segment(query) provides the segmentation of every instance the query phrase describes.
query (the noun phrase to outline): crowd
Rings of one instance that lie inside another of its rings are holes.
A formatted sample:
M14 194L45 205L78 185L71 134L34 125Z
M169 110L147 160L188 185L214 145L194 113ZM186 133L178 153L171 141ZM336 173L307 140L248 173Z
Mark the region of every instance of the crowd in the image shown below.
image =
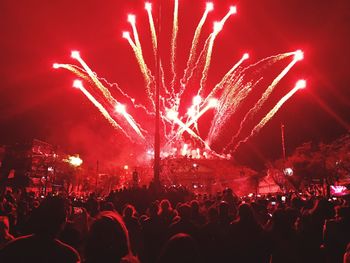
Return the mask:
M331 262L350 262L350 210L348 197L338 198L331 198L293 193L286 195L251 195L244 197L237 197L229 188L213 195L200 194L196 195L181 187L164 189L148 188L144 187L112 191L108 196L101 198L92 193L87 198L49 194L45 197L39 197L32 193L8 190L0 202L0 262L139 262L147 263L156 262L162 263L183 262Z

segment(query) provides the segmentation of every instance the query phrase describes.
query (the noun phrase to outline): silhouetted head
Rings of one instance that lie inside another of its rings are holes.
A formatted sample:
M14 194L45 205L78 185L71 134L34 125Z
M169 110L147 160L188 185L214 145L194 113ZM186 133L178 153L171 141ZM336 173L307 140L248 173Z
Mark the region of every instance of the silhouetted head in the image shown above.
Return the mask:
M164 199L160 202L160 205L161 211L165 211L171 209L171 205L169 201L170 200Z
M187 204L181 204L178 209L178 212L180 216L183 220L189 220L191 216L191 207Z
M33 213L33 232L38 235L53 238L58 234L65 224L69 209L69 206L67 200L63 198L58 196L52 197L47 197Z
M238 214L241 221L247 221L251 222L255 221L254 213L253 212L252 207L248 204L244 203L239 206Z
M127 205L123 210L123 216L126 218L130 218L134 215L136 211L134 206L130 205Z
M227 202L225 201L221 201L219 205L218 210L220 216L227 216L229 211L229 206Z
M197 245L194 239L190 235L182 233L179 233L170 238L166 243L162 250L159 258L158 263L193 263L200 262L199 257L199 250Z
M158 202L154 202L150 205L149 209L149 213L151 217L153 217L157 215L159 211L159 206Z
M127 229L121 217L118 213L110 211L104 211L99 214L90 229L87 240L85 249L86 261L90 263L105 262L118 262L124 257L130 254L130 245L128 233Z

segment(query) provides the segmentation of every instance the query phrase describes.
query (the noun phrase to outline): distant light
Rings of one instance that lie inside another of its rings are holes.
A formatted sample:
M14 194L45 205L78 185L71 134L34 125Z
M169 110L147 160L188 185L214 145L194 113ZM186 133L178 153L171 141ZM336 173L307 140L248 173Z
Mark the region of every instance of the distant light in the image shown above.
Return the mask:
M193 163L193 168L197 168L198 166L198 164L197 163Z
M284 174L287 176L292 176L293 174L293 169L291 168L285 168L284 170Z
M54 168L53 167L49 167L47 168L48 172L53 172L54 170Z
M83 87L82 81L80 80L74 80L73 85L74 88L78 88L79 89Z
M120 113L125 113L126 112L126 108L125 105L118 103L115 108L116 111Z
M80 52L78 51L72 51L71 53L71 57L74 59L79 59L80 57Z
M68 160L71 165L76 167L80 166L83 162L83 160L78 156L69 156Z
M243 57L241 58L245 60L249 58L249 54L248 53L244 53Z
M129 166L128 165L124 165L123 169L124 167L124 170L128 170L129 168Z
M296 86L295 87L299 89L304 89L306 86L306 81L304 80L299 80L296 84Z
M197 95L193 98L193 105L198 106L202 101L202 100L201 96Z
M211 108L215 108L218 104L218 99L214 98L213 98L209 100L209 104L208 104Z
M298 61L303 60L304 56L304 55L303 51L299 50L298 50L296 51L295 52L294 59Z
M60 67L58 63L55 63L52 65L54 69L58 69Z
M150 2L146 2L145 4L145 8L147 11L151 11L152 9L152 4Z
M122 37L127 39L128 38L130 37L130 32L126 31L125 30L122 34Z
M230 6L230 13L232 14L236 14L237 13L237 9L236 6Z
M136 22L136 16L132 14L129 14L128 17L128 22L133 24L134 23Z
M207 2L206 5L206 9L208 12L213 10L214 8L214 4L211 2Z

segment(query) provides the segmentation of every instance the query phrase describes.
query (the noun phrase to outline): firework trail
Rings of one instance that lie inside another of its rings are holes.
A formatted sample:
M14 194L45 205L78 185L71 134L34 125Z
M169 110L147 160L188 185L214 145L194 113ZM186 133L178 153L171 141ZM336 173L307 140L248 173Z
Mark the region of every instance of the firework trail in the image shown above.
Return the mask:
M153 108L154 111L155 109L155 105L153 97L153 93L151 90L152 77L148 68L144 60L141 49L139 49L136 43L134 43L130 36L130 32L123 32L123 38L127 39L127 40L133 51L140 68L140 70L144 78L146 86L146 91L149 99L152 104Z
M197 48L198 43L202 28L206 20L209 13L209 12L213 10L213 3L207 3L206 8L200 21L197 26L196 30L195 31L190 50L186 68L184 71L184 75L180 83L184 86L186 86L188 82L189 78L192 74Z
M167 114L167 118L172 121L178 125L184 130L182 131L187 131L190 135L204 144L206 148L210 149L209 145L197 134L191 129L190 130L189 126L184 124L178 117L178 113L172 110L169 110Z
M202 78L200 82L200 88L197 95L201 95L202 90L206 87L205 86L210 65L214 43L215 40L217 36L223 28L226 22L231 15L236 14L237 11L235 6L231 6L229 11L220 22L214 22L214 29L210 36L206 57L205 64L204 68L202 72Z
M296 84L294 88L285 95L267 114L252 130L250 134L244 139L240 141L235 145L233 149L233 153L235 152L240 145L248 140L248 139L261 130L262 127L275 115L285 102L291 98L299 89L302 89L306 87L306 83L305 80L299 80Z
M239 61L226 73L219 83L215 85L215 86L206 98L205 97L204 103L205 103L211 98L220 90L224 88L224 85L230 77L231 77L233 73L245 60L249 58L249 56L246 52Z
M251 91L262 79L262 77L257 78L259 79L254 79L246 83L243 83L243 78L248 70L254 70L255 68L259 68L255 72L255 74L259 74L262 68L269 66L291 55L295 55L295 52L289 52L287 53L279 54L265 58L241 70L237 76L232 75L230 79L226 81L226 85L221 89L225 90L221 96L220 102L213 120L208 135L208 140L210 145L214 139L222 132L222 128L227 121L237 109L242 101L246 98Z
M95 84L97 88L99 88L108 101L113 105L114 105L117 103L116 99L112 96L110 92L99 80L93 72L86 63L81 57L78 51L73 51L72 50L71 55L72 58L77 60L82 66L91 79Z
M108 112L102 105L102 104L97 101L84 87L81 81L79 80L75 80L73 84L73 87L80 89L85 96L92 102L94 106L98 108L98 109L101 113L109 122L113 127L123 132L125 136L131 140L131 138L119 124L112 118Z
M145 3L145 8L147 12L148 16L149 23L152 40L152 44L155 61L157 61L158 43L156 31L153 17L152 12L152 4L148 2Z
M225 152L226 148L230 146L239 135L241 132L247 120L253 116L262 106L265 102L276 86L289 71L296 63L297 61L301 60L301 55L296 55L298 51L296 53L295 51L295 56L291 63L287 65L287 66L273 81L263 94L262 96L257 102L254 107L251 108L245 115L242 121L241 122L238 130L229 143L224 149Z
M112 96L110 92L100 81L88 66L77 51L73 51L72 54L72 58L78 60L80 64L81 64L88 75L94 83L101 91L102 93L111 105L119 105L120 103ZM102 104L99 103L99 105L96 104L97 100L89 93L87 91L82 85L82 83L76 82L76 86L74 87L80 88L84 94L88 97L106 118L111 122L109 118L111 118L109 114L107 117L106 112L108 113L104 108L101 111ZM137 133L140 137L144 139L144 137L139 129L133 120L129 117L127 113L123 114L122 114L132 127ZM82 76L83 74L73 67L69 66L65 67L70 70L79 76L86 78L86 76Z
M127 121L130 125L142 139L146 139L145 138L141 132L139 128L136 124L134 120L126 111L126 110L125 106L119 103L116 107L116 111L123 115Z
M175 84L177 79L176 62L177 41L179 28L179 0L174 0L174 5L171 37L170 42L170 56L171 82L166 85L164 69L159 54L159 46L157 33L152 13L152 4L148 2L144 6L147 12L153 52L155 62L159 64L160 104L161 127L167 146L173 147L171 143L178 143L182 139L183 133L187 132L190 136L210 150L209 144L221 134L224 125L229 121L231 117L244 102L249 94L262 79L261 72L263 68L269 66L287 56L294 54L294 59L274 80L251 109L246 114L240 124L238 131L232 139L229 145L240 135L246 121L260 110L278 83L298 61L302 59L302 51L281 54L263 59L243 69L240 65L249 57L247 53L236 63L232 67L208 93L206 84L213 54L213 50L216 38L223 28L230 16L236 13L236 7L232 6L226 14L219 22L215 22L213 30L206 39L202 50L198 52L198 45L202 30L208 16L209 12L213 10L213 3L207 3L206 8L195 30L191 44L186 65L182 77L179 81L180 87L175 91ZM111 95L110 90L115 87L122 97L128 99L135 109L141 109L149 116L155 116L155 109L154 90L156 83L151 71L146 64L137 28L135 15L129 14L128 19L132 29L132 36L127 32L123 32L123 36L128 42L134 54L145 83L146 93L152 107L135 103L135 99L122 90L118 85L98 77L88 66L76 50L71 56L80 63L83 68L68 64L55 64L54 68L65 68L86 81L90 82L92 87L97 88L97 94L94 89L91 95L79 81L75 84L111 124L115 128L121 130L130 140L135 139L126 133L129 124L142 140L142 144L147 140L143 134L149 135L126 110L125 106L119 102ZM193 103L183 116L178 116L178 112L183 112L182 96L185 92L190 81L199 82L199 87ZM297 91L291 91L270 111L252 131L250 136L235 145L235 149L257 132L270 120L283 104L287 100ZM198 121L210 108L215 108L214 114L206 140L201 139ZM109 103L118 114L112 117L105 108ZM168 111L176 113L175 117L169 118ZM217 153L212 152L212 156L223 157ZM220 96L219 101L214 97ZM120 126L119 121L123 121Z
M200 117L204 115L209 109L214 108L217 106L218 102L216 99L211 99L207 105L195 115L190 119L191 120L185 123L187 124L179 125L180 127L176 133L174 137L169 140L168 143L172 142L174 139L178 138L182 135L185 130L188 131L189 127L190 127L196 123ZM201 141L203 141L202 138ZM207 143L204 144L207 145ZM210 149L209 145L208 146Z
M174 3L173 25L172 37L171 42L171 68L173 76L171 87L173 93L172 93L174 96L174 88L176 76L176 65L175 67L176 59L176 46L178 31L178 16L179 0L175 0Z

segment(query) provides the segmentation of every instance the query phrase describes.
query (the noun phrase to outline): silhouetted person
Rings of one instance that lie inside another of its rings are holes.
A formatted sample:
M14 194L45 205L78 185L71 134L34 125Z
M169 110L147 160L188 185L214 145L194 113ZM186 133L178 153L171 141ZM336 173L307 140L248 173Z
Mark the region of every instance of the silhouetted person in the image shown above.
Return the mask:
M145 219L142 223L142 231L144 239L145 249L145 253L144 258L145 262L155 262L163 243L165 243L166 233L167 227L165 223L160 218L158 214L159 210L159 206L158 202L155 202L150 205L149 210L149 217Z
M327 262L338 263L336 262L341 262L346 249L347 244L350 242L350 207L339 207L337 210L337 218L327 221L325 225L324 232L324 243L326 251L327 258Z
M99 214L90 229L86 242L85 251L86 263L107 263L111 262L116 263L120 262L124 258L129 260L123 262L138 262L138 260L132 256L129 238L128 231L121 217L118 213L110 211L104 211Z
M141 232L141 228L139 224L138 219L135 215L136 213L135 207L131 205L127 205L123 210L123 219L126 226L128 230L130 241L131 247L134 254L139 254L142 248Z
M230 241L228 249L231 251L232 258L233 258L238 262L268 262L267 250L264 246L264 233L262 228L257 221L250 205L248 204L240 204L238 211L238 219L232 222L230 228Z
M158 263L193 263L202 262L200 259L198 247L196 241L192 237L188 235L183 233L179 233L169 239L161 251Z
M65 200L59 197L49 197L44 200L38 209L32 215L34 224L33 229L33 234L15 239L6 245L0 252L0 262L54 262L52 263L59 262L80 262L79 256L76 250L64 243L55 238L56 237L66 222L67 210L67 206Z
M274 211L272 218L272 223L267 233L267 239L269 252L271 256L270 262L273 263L279 262L288 263L286 262L294 263L300 263L300 241L296 232L294 228L294 224L293 220L285 210L279 208ZM309 261L312 262L320 262L318 261Z
M160 207L159 216L162 221L168 226L173 222L173 220L177 215L176 211L172 208L171 204L168 199L163 199L160 203Z

